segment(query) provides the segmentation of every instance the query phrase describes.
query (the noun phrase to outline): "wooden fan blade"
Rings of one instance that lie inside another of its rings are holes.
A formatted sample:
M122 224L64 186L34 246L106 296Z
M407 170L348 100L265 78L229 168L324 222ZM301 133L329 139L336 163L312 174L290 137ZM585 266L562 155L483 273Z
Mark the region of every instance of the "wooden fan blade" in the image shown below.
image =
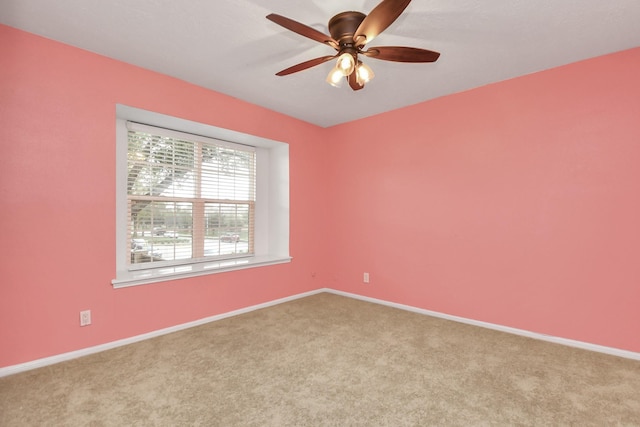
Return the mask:
M332 56L326 56L317 58L307 61L298 64L288 68L276 73L277 76L283 76L287 75L307 69L320 64L328 61L337 57L337 55Z
M350 87L355 91L359 90L364 88L364 85L359 84L357 80L357 75L356 71L353 71L348 77L348 82Z
M417 63L434 62L439 58L440 53L424 49L408 47L386 46L377 47L371 48L360 53L366 56L376 59L399 62L412 62Z
M411 0L384 0L378 4L360 24L353 36L357 46L362 46L367 43L369 43L378 35L388 27L400 16Z
M266 16L266 18L283 27L300 35L330 46L338 50L338 44L331 36L323 34L322 32L318 31L313 28L283 16L272 13Z

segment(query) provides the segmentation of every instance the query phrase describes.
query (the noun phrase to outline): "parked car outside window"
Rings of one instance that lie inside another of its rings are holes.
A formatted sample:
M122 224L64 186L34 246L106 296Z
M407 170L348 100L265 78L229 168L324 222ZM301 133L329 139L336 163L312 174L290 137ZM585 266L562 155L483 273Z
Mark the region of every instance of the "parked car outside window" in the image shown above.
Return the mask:
M240 239L239 235L237 234L230 233L226 233L221 236L220 237L220 241L223 242L230 242L235 243L239 241Z

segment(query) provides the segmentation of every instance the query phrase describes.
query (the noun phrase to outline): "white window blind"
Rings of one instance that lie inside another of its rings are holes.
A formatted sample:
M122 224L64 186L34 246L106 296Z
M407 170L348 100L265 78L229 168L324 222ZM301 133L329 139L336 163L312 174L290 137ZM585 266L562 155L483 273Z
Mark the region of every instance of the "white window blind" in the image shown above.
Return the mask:
M127 247L131 255L128 261L130 270L145 268L177 265L187 263L252 256L254 252L254 236L256 189L256 153L253 147L127 121L127 214L128 218Z

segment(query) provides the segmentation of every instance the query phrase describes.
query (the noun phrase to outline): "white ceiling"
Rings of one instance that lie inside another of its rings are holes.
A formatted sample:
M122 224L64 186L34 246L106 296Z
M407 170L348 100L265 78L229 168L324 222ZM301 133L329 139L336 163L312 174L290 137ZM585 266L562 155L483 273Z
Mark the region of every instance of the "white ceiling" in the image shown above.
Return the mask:
M411 64L365 59L377 76L362 90L354 93L347 85L334 89L324 81L334 61L284 77L275 76L276 72L305 60L336 53L331 48L291 32L264 18L272 11L327 33L327 22L334 15L347 9L369 13L381 0L189 0L0 0L0 22L4 24L181 79L325 127L369 116L449 94L592 57L640 46L640 0L414 0L396 22L367 47L387 45L419 47L440 52L442 57L435 63Z

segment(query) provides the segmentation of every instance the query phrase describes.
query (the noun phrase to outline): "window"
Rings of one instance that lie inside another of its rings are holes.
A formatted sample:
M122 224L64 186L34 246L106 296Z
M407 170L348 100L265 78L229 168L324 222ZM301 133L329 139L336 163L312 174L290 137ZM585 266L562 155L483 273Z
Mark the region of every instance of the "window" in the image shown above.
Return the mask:
M207 258L225 259L240 255L254 255L253 245L255 206L255 148L203 137L127 122L128 133L127 172L127 202L128 244L131 248L130 264L157 264L176 264L185 260L192 261Z
M291 261L288 251L288 145L223 129L118 105L116 126L117 140L117 270L113 285L119 287Z

